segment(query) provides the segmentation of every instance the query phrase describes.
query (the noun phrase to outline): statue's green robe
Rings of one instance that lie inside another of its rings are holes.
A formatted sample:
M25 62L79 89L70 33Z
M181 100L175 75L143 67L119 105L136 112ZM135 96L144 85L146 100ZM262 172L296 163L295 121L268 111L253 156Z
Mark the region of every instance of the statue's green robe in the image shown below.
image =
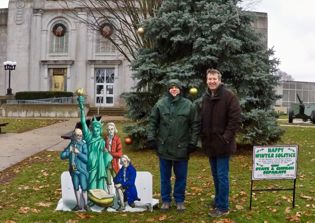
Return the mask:
M93 138L91 133L88 131L89 132L85 133L84 132L85 140L87 143L89 152L88 155L88 162L87 167L88 165L89 179L89 189L101 189L105 190L106 183L105 181L107 177L107 168L111 165L112 157L109 152L104 152L105 144L105 140L100 136L97 138Z

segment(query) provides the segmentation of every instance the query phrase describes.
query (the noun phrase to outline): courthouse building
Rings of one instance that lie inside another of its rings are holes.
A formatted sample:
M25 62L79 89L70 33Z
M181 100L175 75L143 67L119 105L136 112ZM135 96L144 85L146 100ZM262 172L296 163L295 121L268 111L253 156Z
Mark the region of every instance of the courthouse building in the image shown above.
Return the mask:
M129 63L99 31L92 30L85 24L78 21L77 16L81 18L88 18L87 10L77 10L77 15L73 16L72 12L63 8L56 0L10 0L8 9L0 9L0 60L1 64L5 61L16 61L17 65L15 70L11 72L11 87L14 93L21 91L74 91L78 88L83 87L88 95L88 103L92 106L103 107L120 106L124 103L120 97L121 93L131 90L135 83L131 76ZM267 47L267 13L257 13L257 20L254 25L258 32L262 33ZM0 95L5 95L8 87L8 71L0 70Z
M131 78L128 62L99 31L91 30L83 23L79 22L75 16L68 10L63 8L57 1L49 0L9 0L9 9L1 9L0 14L0 55L1 63L7 60L17 62L16 70L11 72L11 87L14 93L18 91L73 91L82 86L86 91L89 103L96 106L117 106L121 103L120 94L130 89L134 86L134 82ZM0 69L0 95L5 95L8 84L8 73L4 69ZM82 18L87 17L87 11L83 10L77 13Z

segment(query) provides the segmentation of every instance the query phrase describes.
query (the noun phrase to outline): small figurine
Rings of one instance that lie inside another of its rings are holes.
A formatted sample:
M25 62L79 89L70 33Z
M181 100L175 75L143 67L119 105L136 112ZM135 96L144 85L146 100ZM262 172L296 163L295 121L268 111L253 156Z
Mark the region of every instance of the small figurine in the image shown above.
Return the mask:
M75 196L77 204L72 210L75 211L83 210L90 211L90 207L88 205L87 200L88 178L87 164L88 160L88 153L86 141L82 140L82 131L78 128L76 128L73 133L71 141L67 147L61 152L60 156L62 160L69 159L69 170L71 177L75 193ZM84 204L81 204L81 197L82 197ZM81 187L82 195L79 190L79 187Z
M111 181L111 177L114 178L118 172L120 168L119 164L119 160L123 153L122 152L122 146L120 137L117 135L118 131L114 123L110 121L107 125L106 130L107 130L107 134L105 138L106 142L106 151L110 153L112 155L113 159L111 164L111 168L109 170L107 174L107 181L108 193L111 193L110 189Z
M120 157L120 162L122 166L118 173L114 178L114 185L117 191L118 197L119 195L120 206L117 210L121 211L125 209L125 202L127 199L128 205L134 209L135 205L134 201L139 200L136 187L135 185L136 175L136 170L131 163L131 162L127 155L122 155L121 159Z

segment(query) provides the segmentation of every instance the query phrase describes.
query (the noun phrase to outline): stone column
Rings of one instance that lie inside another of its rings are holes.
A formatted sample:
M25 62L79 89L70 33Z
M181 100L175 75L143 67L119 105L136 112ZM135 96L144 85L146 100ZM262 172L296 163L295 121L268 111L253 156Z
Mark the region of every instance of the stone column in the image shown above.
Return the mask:
M44 12L40 9L35 9L33 10L32 21L31 31L30 58L30 63L28 75L29 75L29 84L28 88L34 91L35 90L40 90L41 77L40 73L41 73L40 69L41 47L41 36L42 14Z
M32 14L33 13L32 6L32 2L24 0L17 0L15 1L9 1L8 26L7 59L8 60L17 62L16 70L12 72L11 79L11 86L14 95L18 91L22 91L29 90L29 75L30 41L30 26Z
M72 74L72 76L75 80L74 84L72 85L74 89L73 90L80 87L84 87L86 89L89 87L85 85L87 78L87 58L88 34L87 25L83 23L79 22L77 24L77 31L76 35L77 43L75 52L75 56L76 60L75 61L76 73ZM84 11L80 11L82 12L78 12L78 16L83 20L87 20L87 13Z

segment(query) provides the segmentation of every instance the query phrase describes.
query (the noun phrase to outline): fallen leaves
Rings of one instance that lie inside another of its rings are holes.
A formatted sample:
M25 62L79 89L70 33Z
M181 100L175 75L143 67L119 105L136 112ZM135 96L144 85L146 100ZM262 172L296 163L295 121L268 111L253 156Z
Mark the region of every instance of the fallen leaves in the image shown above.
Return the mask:
M158 217L159 222L160 221L163 221L167 219L167 215L165 214Z
M313 197L301 194L300 197L302 198L310 201L314 199Z
M30 210L30 208L28 207L20 207L18 211L20 214L27 214Z
M201 192L204 190L202 188L198 187L191 187L190 189L193 191L199 193L197 192Z
M74 220L70 219L71 220L67 220L66 223L79 223L79 221L78 220Z
M281 196L281 199L287 201L288 203L292 203L292 198L290 197L285 196Z
M35 204L36 206L43 207L49 207L53 204L50 202L39 202Z
M241 205L237 205L234 207L238 210L243 210L245 208Z
M288 221L293 222L301 222L301 212L296 212L296 214L294 215L292 215L286 218Z
M291 212L291 208L289 207L288 206L285 210L285 213L288 214Z
M93 217L95 217L87 213L80 213L76 212L76 215L81 219L88 219Z
M211 222L213 223L236 223L236 222L230 219L219 219L221 220L215 220Z
M40 210L34 208L26 207L20 207L18 211L18 213L22 214L26 214L30 212L35 213L40 213Z
M271 209L272 214L273 213L277 213L275 212L279 211L275 208Z
M28 186L21 185L17 188L20 190L27 190L31 188Z

